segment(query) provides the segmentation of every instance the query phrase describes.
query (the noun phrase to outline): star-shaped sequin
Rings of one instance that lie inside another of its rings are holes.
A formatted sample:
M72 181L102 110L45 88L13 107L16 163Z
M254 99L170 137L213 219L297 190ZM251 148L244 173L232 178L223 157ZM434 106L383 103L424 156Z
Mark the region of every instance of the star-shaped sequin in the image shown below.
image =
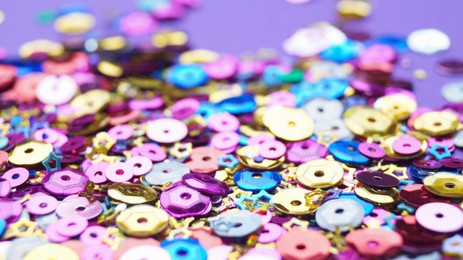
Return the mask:
M33 235L35 230L38 225L38 223L37 222L33 222L26 218L26 217L22 217L24 218L20 218L16 223L10 224L4 235L4 238L7 239L15 237L23 237Z
M240 189L238 189L238 188L234 190L233 193L229 194L228 197L230 197L233 201L237 201L239 197L245 195L243 196L248 196L248 197L252 196L252 192L248 191L244 191Z
M192 152L192 143L175 143L169 151L169 154L175 158L178 159L182 159L188 157Z
M219 166L232 169L233 168L239 164L239 162L232 154L229 154L225 155L218 157L218 164Z
M263 190L260 191L260 192L251 196L255 201L260 201L268 203L272 206L274 206L273 205L272 201L273 195L268 193L267 191Z
M252 195L251 197L243 195L241 195L234 203L236 206L242 210L248 210L253 211L255 202L256 202L256 199L252 198Z
M61 164L63 157L61 156L57 156L54 152L50 152L48 156L45 160L42 161L42 163L48 172L49 172L62 169L61 168ZM50 163L50 162L53 161L55 165L52 169Z
M295 225L301 228L302 229L307 229L308 225L309 227L309 222L307 221L301 220L297 218L293 217L290 221L286 222L282 225L287 231L291 231Z
M449 146L443 145L434 144L428 151L429 154L433 155L436 159L440 160L446 158L451 157L451 154L448 147Z

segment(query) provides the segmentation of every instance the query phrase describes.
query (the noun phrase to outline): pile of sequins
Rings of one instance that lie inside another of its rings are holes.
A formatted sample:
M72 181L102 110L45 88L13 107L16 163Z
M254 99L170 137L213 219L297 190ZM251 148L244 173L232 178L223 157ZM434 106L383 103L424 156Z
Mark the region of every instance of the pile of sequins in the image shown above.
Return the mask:
M449 44L437 30L416 31L407 40L400 38L349 39L344 32L327 23L317 23L295 32L284 44L285 51L299 57L293 65L280 61L268 51L239 58L206 50L189 50L187 35L178 31L164 31L153 36L151 45L131 48L122 36L69 45L53 42L32 42L21 47L23 61L1 65L0 184L0 251L9 259L222 259L440 259L444 257L463 257L463 160L452 156L463 144L463 83L453 83L443 87L443 95L452 103L437 111L418 106L410 84L395 80L392 73L401 53L409 47L426 54L447 49ZM433 44L422 42L433 37Z

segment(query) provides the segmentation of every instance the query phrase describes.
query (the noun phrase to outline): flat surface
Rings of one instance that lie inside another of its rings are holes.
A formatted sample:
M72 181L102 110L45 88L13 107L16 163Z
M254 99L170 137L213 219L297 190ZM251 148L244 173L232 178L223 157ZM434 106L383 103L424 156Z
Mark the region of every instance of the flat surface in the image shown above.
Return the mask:
M283 0L204 0L200 7L188 10L185 16L180 21L161 22L160 28L175 28L184 30L189 33L193 47L210 49L215 51L236 54L256 51L260 48L273 48L279 51L282 57L286 56L281 50L281 43L290 34L298 28L316 21L328 21L336 24L335 6L336 0L315 0L303 5L292 5ZM449 0L372 0L373 13L367 20L348 24L349 28L356 28L368 31L374 35L392 34L407 35L414 30L425 28L437 28L448 34L452 41L451 50L431 56L427 56L410 53L402 56L410 59L411 67L407 69L398 68L396 72L397 77L413 80L420 105L435 108L442 106L445 102L440 93L440 88L444 83L457 80L462 80L463 76L442 76L435 72L436 62L444 58L462 58L463 50L463 37L461 29L461 10L463 10L463 1ZM0 2L0 8L6 13L6 19L0 26L0 45L8 50L10 54L15 55L19 45L30 40L41 38L59 40L60 36L55 33L51 25L37 25L37 12L44 10L56 10L67 1L57 0L6 0ZM117 31L112 24L113 18L122 13L137 9L137 1L129 0L84 0L79 2L90 8L97 18L98 26L92 36L106 36L116 34ZM427 71L427 78L423 80L414 79L413 73L417 68Z

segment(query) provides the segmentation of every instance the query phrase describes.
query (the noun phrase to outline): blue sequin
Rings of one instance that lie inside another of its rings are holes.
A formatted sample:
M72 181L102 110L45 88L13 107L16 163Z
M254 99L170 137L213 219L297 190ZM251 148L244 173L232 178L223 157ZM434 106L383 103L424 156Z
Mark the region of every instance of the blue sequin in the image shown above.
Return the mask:
M240 145L245 146L248 144L249 138L241 134L240 133L239 139L239 143Z
M340 140L335 142L334 142L329 145L328 150L333 156L337 160L347 164L356 165L363 165L369 163L369 158L368 158L361 154L359 150L358 151L359 141L354 141Z
M177 65L171 68L168 72L166 77L169 82L180 88L189 89L197 87L206 84L208 81L208 77L202 66L195 64L191 64L187 65Z
M330 48L324 51L320 54L320 57L326 60L329 60L334 61L340 63L346 62L353 59L358 56L359 50L359 44L353 41L346 41L345 43L338 45L331 46Z
M19 116L15 116L11 119L10 123L12 127L13 127L20 124L22 122L22 118Z
M349 85L348 81L340 79L322 79L315 85L315 89L314 91L316 95L314 96L319 97L323 97L331 99L335 99L340 97L343 96L346 90L349 86Z
M231 154L226 154L228 155L219 156L218 159L218 165L222 167L229 168L231 169L238 165L239 163L238 159L237 159Z
M392 47L398 52L404 52L408 51L408 46L405 38L401 36L387 35L383 36L381 36L370 41L365 44L368 46L379 43L379 44L383 44L388 45Z
M42 67L40 63L32 62L21 62L19 63L12 63L16 68L17 69L16 72L17 77L22 77L30 73L37 72L43 72Z
M416 181L421 182L422 182L423 179L429 175L429 172L423 169L420 169L412 165L408 169L408 171L410 174Z
M160 243L161 247L165 249L169 253L173 260L207 260L207 253L204 247L200 245L200 244L197 240L190 238L185 239L177 239L167 240Z
M169 3L169 1L167 0L140 0L138 4L139 8L144 11L149 12L150 12L159 8L161 8Z
M1 237L6 229L6 227L7 225L5 220L0 218L0 237Z
M0 136L0 149L2 149L8 146L9 140L8 138L4 136Z
M267 86L269 87L273 87L282 85L284 82L280 79L283 74L283 73L280 67L276 66L271 66L271 65L266 67L262 75L262 83Z
M204 119L208 120L207 119L214 114L222 112L224 112L223 109L220 108L214 104L209 102L201 102L200 105L199 109L196 112L196 114L201 115Z
M278 172L274 171L260 171L242 170L235 173L234 177L234 181L239 188L245 190L255 192L259 192L262 190L271 190L277 187L281 181L281 177Z
M217 104L218 107L231 114L240 114L253 112L256 109L257 105L254 99L254 96L250 94L243 94L243 95L226 99L218 103Z
M428 153L432 155L438 160L440 160L446 158L453 156L452 155L448 147L449 146L443 145L433 144L433 146L432 147L428 149ZM442 150L442 154L441 152Z
M349 84L346 80L338 79L322 79L316 83L304 82L294 85L290 88L290 92L295 95L296 99L296 105L299 106L303 104L306 101L313 98L320 97L331 99L335 99L343 96L346 90L349 86Z

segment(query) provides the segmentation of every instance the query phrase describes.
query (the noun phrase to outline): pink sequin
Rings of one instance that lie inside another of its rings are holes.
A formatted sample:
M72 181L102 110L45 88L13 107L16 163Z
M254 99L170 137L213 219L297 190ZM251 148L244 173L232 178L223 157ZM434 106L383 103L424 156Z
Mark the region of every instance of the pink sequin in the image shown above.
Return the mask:
M55 223L57 223L58 233L61 235L69 237L73 237L79 235L87 228L88 224L88 220L85 218L78 215L72 215L70 216L66 216L62 218Z
M164 103L161 97L154 97L154 98L146 100L137 100L137 99L129 101L129 108L132 110L137 110L156 109L162 107Z
M266 141L260 145L258 151L260 156L261 156L267 159L276 159L280 158L285 155L286 151L286 146L282 143L278 141Z
M393 142L392 147L394 151L400 154L409 155L415 154L419 152L421 149L421 145L422 145L420 141L414 137L405 135L406 136L401 136L396 140Z
M140 176L146 174L150 171L153 166L153 163L149 158L141 156L136 156L131 158L130 158L125 162L128 164L133 167L134 176Z
M151 15L145 12L139 11L135 11L126 15L119 20L119 27L122 32L128 35L133 36L140 36L148 34L153 32L157 28L157 24L155 20Z
M26 204L26 208L29 212L29 213L37 215L45 215L51 213L57 208L58 204L58 200L54 197L47 195L43 193L36 193L28 200Z
M325 146L314 141L308 139L308 140L301 141L290 144L288 147L286 155L288 160L292 162L298 163L307 162L311 160L320 159L318 158L323 158L328 154L328 150Z
M90 166L86 169L85 174L89 179L91 181L96 184L100 184L106 182L107 178L105 174L105 171L109 164L108 162L100 162Z
M360 142L358 149L360 153L367 157L374 159L380 159L386 156L386 152L382 147L375 143L362 142L361 144Z
M82 260L92 260L96 259L101 260L110 260L114 259L113 253L109 246L104 244L97 244L95 245L87 245L82 251L80 255Z
M256 145L261 144L267 141L271 141L275 140L275 137L272 135L268 133L261 133L251 136L248 140L248 145Z
M7 197L10 193L12 187L9 181L2 178L0 178L0 197L5 198L3 197Z
M105 174L108 180L109 180L116 183L128 181L133 178L133 170L131 166L129 164L121 162L117 162L115 163L111 163L105 170Z
M448 147L450 152L454 151L455 149L455 147L453 139L448 137L431 137L429 138L428 139L428 146L429 148L433 147L433 145L443 146L447 146Z
M275 241L283 234L283 230L279 225L272 223L268 223L263 226L263 227L258 238L258 242L261 243L267 244Z
M105 238L107 231L105 227L99 226L90 226L85 229L80 236L80 239L83 243L88 244L98 244L103 243L103 239Z
M34 132L33 136L34 140L39 141L50 143L54 144L57 140L58 141L59 136L58 132L53 129L45 128L43 129L38 129L38 130Z
M211 139L211 146L214 148L221 150L227 150L236 147L236 146L239 142L239 136L237 133L233 132L222 132L215 134Z
M21 185L25 183L29 178L29 171L25 168L20 167L16 167L9 170L2 175L2 178L8 180L11 185L11 187L16 187Z
M213 130L219 132L233 132L239 129L240 124L237 118L233 115L226 113L221 113L213 115L208 119L208 127Z
M267 102L271 105L279 105L287 107L296 107L296 97L291 93L284 91L278 91L269 95L269 102Z
M185 119L195 114L197 110L198 110L200 106L200 102L197 100L193 98L186 98L178 101L173 104L171 108L173 117L177 119Z
M111 128L108 132L109 136L114 139L119 140L127 140L131 138L133 134L134 131L132 127L128 125L119 125Z
M51 242L55 243L59 243L67 241L71 238L68 236L61 235L58 231L58 222L54 222L49 225L48 226L45 230L45 232L44 232L47 237L47 239Z
M209 77L218 80L223 80L229 78L233 76L237 73L238 67L238 60L237 58L233 56L226 55L221 57L220 56L219 60L205 64L204 68Z
M140 146L138 151L140 156L146 157L150 159L150 160L154 162L158 162L162 161L167 158L167 155L164 149L158 145L154 144L142 144L144 145Z

